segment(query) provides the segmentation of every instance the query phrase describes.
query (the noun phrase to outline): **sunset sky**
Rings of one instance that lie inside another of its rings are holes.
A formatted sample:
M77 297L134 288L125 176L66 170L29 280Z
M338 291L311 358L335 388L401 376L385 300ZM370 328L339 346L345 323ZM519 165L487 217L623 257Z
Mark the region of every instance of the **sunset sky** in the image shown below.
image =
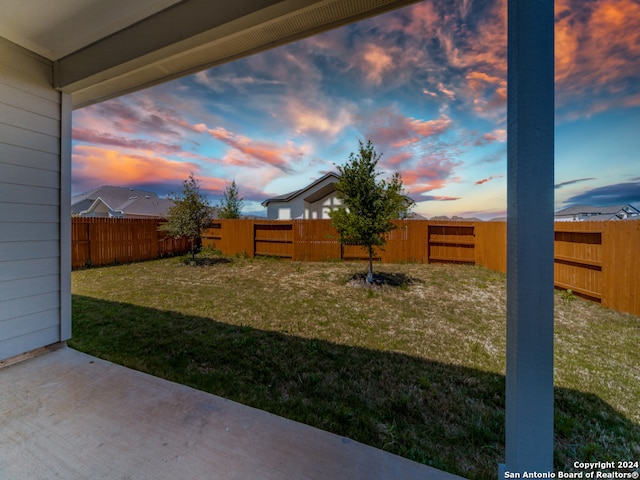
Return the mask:
M133 94L75 111L73 115L72 194L77 194L105 184L152 190L161 196L181 190L182 182L192 171L212 203L216 203L226 185L235 180L245 201L244 213L267 214L259 204L268 197L297 190L347 161L349 153L357 150L359 140L371 140L382 155L380 170L400 172L408 195L417 201L414 211L425 216L454 215L487 219L506 215L506 0L474 2L468 1L430 0ZM640 208L640 2L636 0L556 0L556 110L555 191L556 209L575 204L607 205L630 203Z

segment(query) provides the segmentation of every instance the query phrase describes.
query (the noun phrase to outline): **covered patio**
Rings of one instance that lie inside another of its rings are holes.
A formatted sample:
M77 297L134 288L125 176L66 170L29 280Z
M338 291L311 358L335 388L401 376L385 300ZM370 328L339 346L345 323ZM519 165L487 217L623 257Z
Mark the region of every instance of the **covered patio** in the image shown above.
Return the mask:
M1 0L0 33L0 353L0 362L43 347L62 345L71 337L71 186L71 124L72 110L220 64L414 2L410 0L253 0L247 3L201 0L29 0ZM85 356L64 347L0 370L0 478L418 478L446 478L433 470L335 436ZM508 182L508 255L506 467L511 472L551 470L553 457L553 1L517 2L509 1Z
M83 479L247 479L414 480L452 480L458 477L357 442L212 395L101 360L66 347L43 350L42 355L2 368L0 375L0 478L18 480L61 478L68 480Z

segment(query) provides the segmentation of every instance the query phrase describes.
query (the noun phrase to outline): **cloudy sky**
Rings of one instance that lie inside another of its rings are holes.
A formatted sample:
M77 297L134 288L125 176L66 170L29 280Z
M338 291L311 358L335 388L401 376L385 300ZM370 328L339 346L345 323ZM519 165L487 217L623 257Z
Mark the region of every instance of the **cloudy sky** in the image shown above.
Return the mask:
M268 197L296 190L347 161L349 153L357 150L359 140L371 140L382 157L379 167L384 172L400 171L407 193L418 203L413 210L428 217L439 215L474 216L485 219L506 215L506 0L428 0L421 3L114 100L74 111L72 189L73 195L106 184L153 190L161 196L178 190L192 171L213 204L234 178L245 201L245 212L264 212L259 203ZM556 208L577 204L609 205L629 202L640 208L640 0L556 0Z

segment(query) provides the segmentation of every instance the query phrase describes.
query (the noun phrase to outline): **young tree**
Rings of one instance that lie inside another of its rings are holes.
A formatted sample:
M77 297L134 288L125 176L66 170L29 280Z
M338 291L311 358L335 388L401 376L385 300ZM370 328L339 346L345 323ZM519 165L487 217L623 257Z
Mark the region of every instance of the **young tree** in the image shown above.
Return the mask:
M337 167L341 176L335 187L343 206L330 212L332 223L340 235L341 243L360 245L369 252L368 284L373 282L373 264L374 248L384 246L386 233L397 227L390 220L406 217L409 206L407 198L402 195L403 187L400 175L396 172L389 181L376 178L381 174L375 171L380 155L376 152L370 140L365 146L360 140L358 154L351 153L346 165Z
M231 184L226 187L223 193L223 198L218 207L219 212L218 214L219 218L226 219L235 219L240 218L240 213L244 204L244 199L239 194L239 190L234 179Z
M160 226L160 230L167 232L169 236L176 238L183 237L187 237L190 242L190 250L193 260L195 260L196 246L198 240L200 239L202 230L208 226L211 220L211 209L208 201L205 196L200 193L199 184L192 172L188 179L183 182L183 190L179 193L170 193L168 197L174 201L174 206L170 208L167 214L167 222Z

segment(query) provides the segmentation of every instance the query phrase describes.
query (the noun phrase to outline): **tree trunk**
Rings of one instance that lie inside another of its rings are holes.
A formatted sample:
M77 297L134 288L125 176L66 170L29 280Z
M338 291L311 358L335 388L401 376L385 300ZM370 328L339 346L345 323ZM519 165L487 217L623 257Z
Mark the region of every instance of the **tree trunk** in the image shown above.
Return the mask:
M373 282L373 268L372 264L373 260L373 247L369 245L369 267L366 279L367 283L372 284Z

